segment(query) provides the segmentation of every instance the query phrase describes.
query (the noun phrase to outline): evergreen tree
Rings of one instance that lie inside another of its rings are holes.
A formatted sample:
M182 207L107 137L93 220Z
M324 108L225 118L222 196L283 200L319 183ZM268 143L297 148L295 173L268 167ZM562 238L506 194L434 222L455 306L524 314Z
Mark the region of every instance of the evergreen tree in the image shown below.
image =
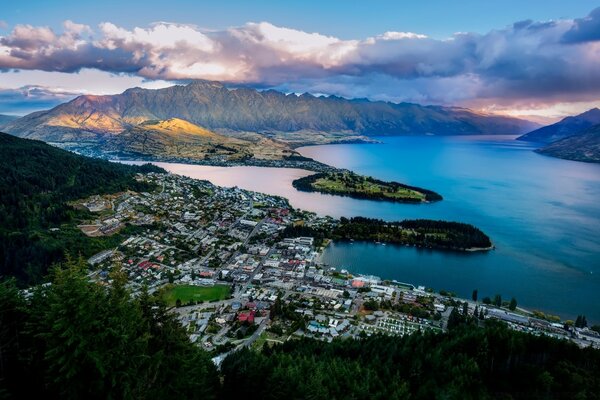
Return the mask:
M494 299L493 304L498 307L501 307L502 305L502 298L500 294L496 294L494 297Z
M37 288L27 302L9 283L0 283L0 333L2 341L0 347L0 382L9 396L17 398L56 398L77 399L134 398L157 399L174 397L216 399L219 385L217 373L207 354L191 344L184 329L160 300L152 299L144 289L137 300L133 300L126 286L126 276L117 266L111 273L112 286L107 287L89 281L84 259L74 260L68 257L66 262L52 271L52 285Z
M509 309L512 311L514 311L517 307L517 301L515 297L512 297L512 298L509 305Z

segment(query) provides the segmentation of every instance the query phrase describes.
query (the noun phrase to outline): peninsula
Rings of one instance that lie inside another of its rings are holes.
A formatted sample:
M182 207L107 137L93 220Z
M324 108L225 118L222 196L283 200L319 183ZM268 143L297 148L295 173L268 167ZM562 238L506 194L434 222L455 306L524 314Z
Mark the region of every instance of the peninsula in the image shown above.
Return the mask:
M422 203L439 201L443 199L441 195L433 191L396 182L387 182L370 177L359 175L350 171L341 171L337 172L325 172L315 174L295 180L292 183L297 190L309 192L316 192L334 195L345 196L353 198L408 203Z
M341 218L340 223L334 230L332 235L335 240L360 240L392 243L408 245L424 248L463 251L485 251L493 249L493 245L489 237L475 226L463 223L420 219L391 222L361 217L350 218Z

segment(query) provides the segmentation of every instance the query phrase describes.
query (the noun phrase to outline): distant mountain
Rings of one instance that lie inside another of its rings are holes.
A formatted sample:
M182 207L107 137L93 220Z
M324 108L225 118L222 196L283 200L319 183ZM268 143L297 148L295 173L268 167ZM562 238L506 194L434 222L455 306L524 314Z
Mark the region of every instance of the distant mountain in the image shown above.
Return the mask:
M126 130L116 135L112 135L100 146L104 152L113 153L160 157L170 157L203 160L213 158L236 160L253 157L261 159L278 159L297 154L287 146L276 142L270 139L258 137L258 141L243 140L219 134L178 118L172 118L167 120L157 121L147 121Z
M103 249L106 244L98 238L88 238L71 224L80 213L69 206L68 202L95 194L113 193L129 189L140 191L149 189L148 185L134 180L135 173L162 170L153 166L132 166L81 156L49 145L43 142L18 138L4 133L0 134L0 277L15 276L22 282L37 283L52 263L63 260L67 249L74 256L78 255L89 256Z
M10 115L0 114L0 128L13 121L19 118L18 116Z
M305 135L310 138L310 134L387 135L517 134L529 131L538 125L527 121L514 118L476 113L467 109L436 106L424 106L407 103L396 103L358 99L350 100L334 96L318 97L308 94L299 95L286 94L272 90L262 91L247 88L229 89L219 82L196 81L185 86L179 85L157 90L134 88L117 95L103 96L82 96L47 111L32 113L6 126L8 132L17 136L58 142L81 141L98 141L150 120L182 119L219 133L256 132L267 134L283 139Z
M577 134L555 142L541 149L537 150L539 153L555 157L577 161L592 162L600 162L600 124L592 127Z
M594 108L578 115L567 117L554 124L537 129L518 138L520 140L544 143L551 143L579 133L595 125L600 124L600 109Z

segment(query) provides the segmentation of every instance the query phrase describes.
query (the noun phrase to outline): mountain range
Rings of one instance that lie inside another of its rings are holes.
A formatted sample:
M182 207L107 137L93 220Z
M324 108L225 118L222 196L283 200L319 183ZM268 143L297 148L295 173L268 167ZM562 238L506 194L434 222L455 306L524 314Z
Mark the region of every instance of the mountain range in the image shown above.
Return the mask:
M5 125L4 129L13 135L53 142L98 142L148 121L177 118L221 134L236 135L246 132L258 133L292 143L303 144L325 141L350 140L363 136L388 135L410 135L433 134L437 135L510 134L524 133L539 126L531 122L510 117L482 114L463 108L418 105L409 103L395 103L362 99L346 99L341 97L286 94L273 90L260 91L248 88L231 89L218 82L208 81L195 81L187 85L178 85L162 89L131 88L118 95L95 96L85 95L46 111L35 112Z
M526 134L517 139L520 140L543 143L552 143L570 136L574 135L600 123L600 109L596 108L593 108L581 114L567 117L554 124L542 127Z
M600 162L600 124L578 133L554 142L543 148L538 150L539 153L555 157L577 161L592 162Z
M580 114L567 117L554 124L537 129L518 138L520 140L542 143L546 145L536 151L541 154L566 159L577 161L592 162L600 162L600 109L594 108Z

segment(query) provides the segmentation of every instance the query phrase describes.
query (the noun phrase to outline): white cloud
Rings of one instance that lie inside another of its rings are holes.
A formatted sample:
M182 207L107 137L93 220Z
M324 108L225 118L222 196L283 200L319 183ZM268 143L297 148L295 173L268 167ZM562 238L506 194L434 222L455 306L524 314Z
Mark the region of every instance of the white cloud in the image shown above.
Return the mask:
M104 71L117 75L122 82L132 78L167 81L202 78L263 87L276 87L286 91L331 93L350 97L364 95L372 98L443 103L460 102L486 102L490 104L508 104L516 101L537 103L597 100L600 87L600 42L596 34L600 13L599 8L583 19L543 22L523 21L482 35L461 32L443 40L437 40L420 33L391 31L372 37L350 40L273 25L267 22L251 23L219 31L204 31L196 26L163 22L129 29L105 21L96 29L69 21L65 22L61 34L45 27L18 24L8 35L0 36L0 70L40 71L67 73L82 71Z

